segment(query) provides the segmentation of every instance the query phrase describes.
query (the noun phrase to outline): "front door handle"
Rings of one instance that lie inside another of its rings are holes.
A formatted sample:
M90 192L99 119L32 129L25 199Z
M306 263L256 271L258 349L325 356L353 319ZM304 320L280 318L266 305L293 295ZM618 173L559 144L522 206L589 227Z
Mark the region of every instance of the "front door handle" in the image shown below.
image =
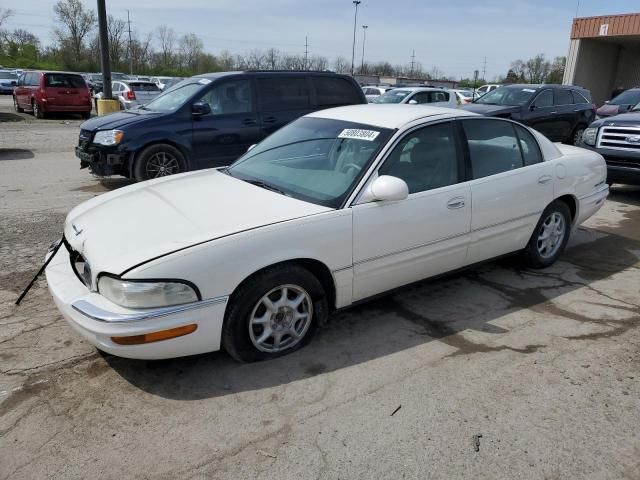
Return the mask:
M270 117L266 117L268 118L263 119L263 123L275 123L277 120L277 118L272 116Z
M539 184L545 184L551 181L552 179L552 177L548 175L544 175L539 178L538 181Z
M243 125L254 125L257 123L256 119L248 118L246 120L245 118L242 122Z
M450 209L459 209L464 207L465 205L465 199L462 197L457 197L450 199L447 203L447 208Z

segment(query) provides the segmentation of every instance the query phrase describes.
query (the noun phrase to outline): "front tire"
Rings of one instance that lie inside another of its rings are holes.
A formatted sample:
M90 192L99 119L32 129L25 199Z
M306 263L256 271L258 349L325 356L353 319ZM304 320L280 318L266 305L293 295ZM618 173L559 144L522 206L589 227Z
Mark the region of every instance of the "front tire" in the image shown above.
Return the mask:
M571 227L571 214L568 206L564 202L556 200L549 205L544 211L539 220L527 246L524 251L525 260L528 266L538 269L542 269L551 266L559 257L562 253L569 239Z
M297 265L281 265L260 272L249 279L240 287L230 300L222 332L222 343L227 352L237 361L250 362L276 358L294 352L306 344L313 335L317 325L326 321L328 313L327 296L320 282L311 272Z
M582 137L585 130L585 126L582 125L578 125L573 132L570 140L571 144L572 145L576 146L580 146L582 142Z
M144 149L137 157L134 167L134 176L137 181L141 181L181 173L186 171L186 163L184 157L180 151L171 145L165 144L155 144Z

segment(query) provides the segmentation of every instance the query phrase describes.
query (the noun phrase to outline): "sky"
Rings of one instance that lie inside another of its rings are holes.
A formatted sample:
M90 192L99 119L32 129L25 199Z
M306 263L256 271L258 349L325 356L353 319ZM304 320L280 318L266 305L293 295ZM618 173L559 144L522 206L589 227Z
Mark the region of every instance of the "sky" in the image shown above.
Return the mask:
M455 78L471 77L477 68L482 76L486 57L486 78L490 80L498 75L505 75L511 62L517 59L527 59L541 52L549 58L567 55L570 27L577 10L580 17L640 12L640 3L636 0L505 0L363 0L358 9L355 62L358 66L362 59L363 25L367 25L364 60L372 62L386 60L393 64L409 65L415 50L415 59L427 72L435 65L447 76ZM195 33L201 38L207 51L215 54L224 50L242 54L255 49L276 48L285 53L304 53L305 35L308 39L309 55L324 55L332 61L340 55L351 61L354 19L354 6L350 0L106 0L107 13L125 19L129 8L132 29L140 34L153 33L158 25L165 24L173 28L178 34ZM16 13L7 23L8 28L23 28L35 34L46 44L52 40L54 0L30 0L18 2L2 0L0 6L12 8ZM81 0L85 5L95 9L96 0Z

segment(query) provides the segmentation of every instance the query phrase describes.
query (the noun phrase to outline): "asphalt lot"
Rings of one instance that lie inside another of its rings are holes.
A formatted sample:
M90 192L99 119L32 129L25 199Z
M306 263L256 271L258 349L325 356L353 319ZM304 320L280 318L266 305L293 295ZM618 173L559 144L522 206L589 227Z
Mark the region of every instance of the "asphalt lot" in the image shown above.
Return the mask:
M78 478L378 479L479 478L504 479L640 479L640 328L640 188L616 187L602 210L575 233L561 261L546 271L523 270L514 259L505 259L441 279L426 282L334 316L305 349L281 359L257 364L237 364L223 352L188 358L153 362L126 360L100 354L71 330L56 310L42 279L18 308L12 303L40 266L47 246L60 235L65 214L79 202L129 183L124 179L96 179L80 167L72 153L81 121L75 116L41 121L11 114L11 98L2 96L0 108L0 479ZM482 434L476 453L472 436Z

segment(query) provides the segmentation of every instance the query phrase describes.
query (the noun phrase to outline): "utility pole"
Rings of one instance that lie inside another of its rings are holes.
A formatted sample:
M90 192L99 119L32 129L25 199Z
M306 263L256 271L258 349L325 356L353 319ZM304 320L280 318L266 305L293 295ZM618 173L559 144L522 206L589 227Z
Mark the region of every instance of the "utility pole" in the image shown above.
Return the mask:
M129 72L131 75L133 71L133 67L132 46L131 25L129 10L127 10L128 35L129 37Z
M483 65L483 70L482 79L485 80L486 80L486 71L487 59L485 55Z
M105 0L97 0L98 19L99 31L99 39L101 63L103 86L103 99L112 99L111 73L109 52L108 35Z
M304 70L307 70L308 60L308 43L307 36L305 36L305 53L304 66Z
M413 50L411 58L412 58L411 63L410 77L412 78L413 76L414 67L415 63L415 50Z
M358 5L363 2L360 1L362 0L353 0L352 4L353 3L355 7L353 37L352 55L351 72L352 77L354 74L355 50L356 34L357 19Z
M366 33L368 26L369 25L362 25L363 31L363 40L362 55L361 72L360 72L362 75L364 68L365 49L366 37Z
M580 5L580 0L577 0L576 13L575 18L578 18Z

